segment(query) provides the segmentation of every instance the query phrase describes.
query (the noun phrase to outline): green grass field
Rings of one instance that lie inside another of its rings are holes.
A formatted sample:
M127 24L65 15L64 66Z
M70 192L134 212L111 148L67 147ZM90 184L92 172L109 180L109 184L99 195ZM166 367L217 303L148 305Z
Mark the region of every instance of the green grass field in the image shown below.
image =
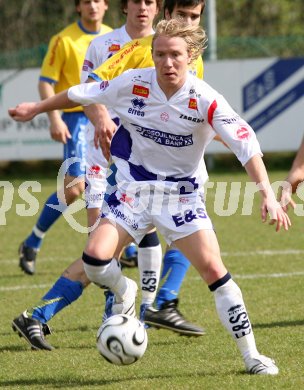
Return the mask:
M208 190L207 208L215 226L222 251L224 262L242 290L254 329L259 351L276 359L281 373L276 377L258 377L245 374L242 360L234 342L222 327L217 316L212 295L193 269L189 271L180 294L180 308L187 318L206 329L207 334L199 338L185 338L164 330L148 329L149 345L144 357L134 365L122 367L113 366L101 358L96 349L95 338L102 316L104 300L102 290L90 285L79 300L56 316L50 323L54 333L47 339L56 348L53 352L31 351L27 343L11 330L12 319L40 299L65 268L81 254L86 240L86 235L75 232L62 217L47 235L38 258L36 276L25 276L18 267L17 252L18 245L29 232L36 221L36 216L19 216L22 204L29 205L17 194L21 181L13 180L13 186L14 196L11 208L5 215L7 224L0 226L1 243L0 251L1 276L0 291L1 314L0 319L0 387L8 389L131 389L190 389L228 390L257 389L304 389L304 378L303 331L304 261L303 218L290 213L293 225L289 231L276 233L273 227L261 223L259 212L259 199L256 195L253 215L242 216L243 201L242 196L236 213L229 217L217 215L221 202L217 187ZM215 182L240 181L243 192L247 177L240 173L228 174L210 174L210 180ZM32 194L39 200L40 209L48 194L55 189L55 180L38 178L43 190ZM282 180L287 173L282 171L270 174L271 181ZM138 281L138 269L132 269L124 272ZM85 211L77 213L78 222L85 226ZM226 199L224 209L229 204Z

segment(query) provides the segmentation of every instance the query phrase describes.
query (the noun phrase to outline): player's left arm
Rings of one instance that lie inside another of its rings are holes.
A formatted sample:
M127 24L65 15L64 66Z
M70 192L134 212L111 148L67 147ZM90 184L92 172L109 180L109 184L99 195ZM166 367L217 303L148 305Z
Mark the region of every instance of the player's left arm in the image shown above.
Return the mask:
M257 185L259 189L260 193L262 197L261 212L262 221L264 222L267 220L267 216L268 212L270 216L270 225L276 224L276 231L279 231L283 227L286 231L292 225L289 218L277 200L271 186L266 169L261 156L258 153L250 158L248 162L245 164L245 168L249 176Z
M282 225L286 231L290 225L289 218L277 200L271 187L266 169L262 159L262 154L259 143L253 130L250 125L235 112L224 98L224 97L218 94L208 107L207 115L209 123L217 134L219 134L224 141L234 153L245 168L249 176L257 185L262 196L261 213L263 223L267 220L267 214L270 213L270 224L276 224L276 231L280 230Z

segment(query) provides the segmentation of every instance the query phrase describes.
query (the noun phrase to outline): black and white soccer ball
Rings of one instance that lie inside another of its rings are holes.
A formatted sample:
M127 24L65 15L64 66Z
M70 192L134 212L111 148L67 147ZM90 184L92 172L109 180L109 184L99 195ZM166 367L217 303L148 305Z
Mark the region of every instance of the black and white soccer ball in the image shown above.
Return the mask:
M144 324L134 317L123 314L119 314L111 317L102 324L97 333L97 348L100 354L110 363L118 365L126 365L133 364L143 356L147 348L148 338Z

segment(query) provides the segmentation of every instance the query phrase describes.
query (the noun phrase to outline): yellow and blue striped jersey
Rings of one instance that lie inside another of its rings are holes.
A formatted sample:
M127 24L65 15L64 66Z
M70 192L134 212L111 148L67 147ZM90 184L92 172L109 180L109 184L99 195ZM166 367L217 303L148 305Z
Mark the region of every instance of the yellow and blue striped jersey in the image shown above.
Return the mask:
M82 67L87 49L90 43L95 37L113 31L109 26L102 24L99 32L93 33L88 31L81 25L80 20L68 26L60 32L51 38L47 53L43 61L41 70L40 79L55 84L55 92L57 93L67 89L72 86L80 83L80 76ZM66 112L77 111L81 111L83 107L76 107L76 108L65 110Z
M129 69L153 67L154 63L152 57L151 48L153 35L150 36L133 40L128 43L118 52L96 69L94 71L90 76L92 78L96 80L110 80L116 77L125 71ZM201 55L190 67L190 72L199 78L203 79L203 63Z

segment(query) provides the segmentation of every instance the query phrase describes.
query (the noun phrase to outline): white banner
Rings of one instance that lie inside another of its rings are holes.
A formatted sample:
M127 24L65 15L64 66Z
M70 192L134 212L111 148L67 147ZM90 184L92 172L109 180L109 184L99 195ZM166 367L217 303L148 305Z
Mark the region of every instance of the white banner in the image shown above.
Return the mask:
M266 59L217 61L205 63L205 79L209 84L222 93L236 111L251 124L256 132L264 152L294 151L298 149L304 133L301 120L303 116L304 100L304 58L283 59L273 58ZM46 115L40 115L30 122L26 123L16 123L7 115L7 109L23 101L35 101L39 100L38 89L39 68L20 71L12 70L0 72L0 160L62 159L62 145L51 140L48 129L48 120ZM224 153L228 150L218 142L212 142L206 151L210 153Z
M63 145L52 140L49 133L49 122L46 114L42 114L38 116L31 121L24 123L16 122L9 117L7 110L24 101L35 101L39 100L38 87L39 69L29 69L21 71L12 70L6 71L0 71L0 146L0 160L16 161L19 160L62 159L63 155Z
M253 128L261 145L262 151L266 152L297 151L304 134L304 128L302 124L304 101L304 58L283 59L275 58L266 59L232 60L209 62L205 62L205 80L218 91L223 94L231 105ZM216 141L208 146L207 152L223 152L228 151Z

